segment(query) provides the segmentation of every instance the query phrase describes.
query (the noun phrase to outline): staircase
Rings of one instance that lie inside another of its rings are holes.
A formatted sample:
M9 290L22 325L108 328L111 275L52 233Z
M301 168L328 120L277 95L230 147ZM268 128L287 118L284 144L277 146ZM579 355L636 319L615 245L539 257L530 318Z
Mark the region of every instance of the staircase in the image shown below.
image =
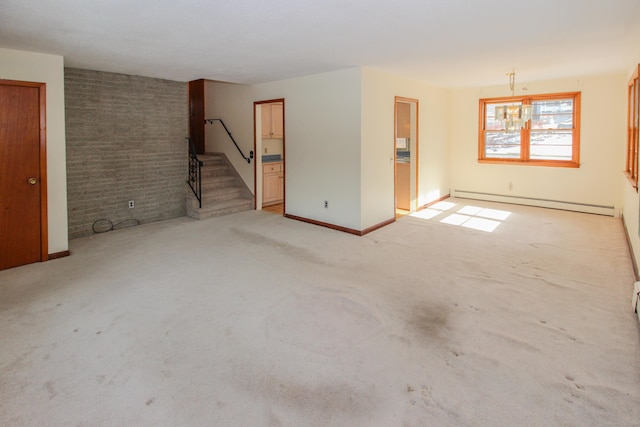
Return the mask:
M253 209L253 197L224 154L215 153L199 154L197 158L203 162L202 171L202 208L199 208L199 204L191 189L187 188L187 215L200 220L227 215Z

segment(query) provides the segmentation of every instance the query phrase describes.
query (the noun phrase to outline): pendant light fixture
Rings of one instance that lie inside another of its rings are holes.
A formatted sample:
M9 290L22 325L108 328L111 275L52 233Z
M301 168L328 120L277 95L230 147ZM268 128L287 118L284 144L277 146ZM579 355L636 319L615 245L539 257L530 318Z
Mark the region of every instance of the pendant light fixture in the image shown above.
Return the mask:
M521 104L511 104L499 105L495 107L495 115L497 120L501 121L504 127L507 132L515 132L520 130L525 125L527 121L531 119L531 105L525 105ZM512 94L512 97L515 96L515 72L513 69L512 72L506 74L509 78L509 83Z

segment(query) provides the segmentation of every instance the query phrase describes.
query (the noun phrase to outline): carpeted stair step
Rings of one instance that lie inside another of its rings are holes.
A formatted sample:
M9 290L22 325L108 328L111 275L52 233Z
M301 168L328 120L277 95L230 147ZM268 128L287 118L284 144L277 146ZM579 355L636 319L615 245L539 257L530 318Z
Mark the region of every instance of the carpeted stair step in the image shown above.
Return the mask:
M222 216L253 209L253 200L249 198L243 197L219 202L208 206L203 205L203 207L199 209L192 209L188 211L188 216L201 220Z
M247 197L246 191L243 187L235 186L228 186L230 187L225 187L209 189L207 192L203 193L202 200L203 206L209 206L218 203L238 198ZM193 208L198 208L199 204L197 199L190 189L188 191L188 205Z
M232 187L238 185L237 178L233 175L219 175L221 176L206 177L208 178L202 177L202 185L203 193L215 188Z
M202 175L203 179L212 177L217 176L222 176L233 175L233 171L229 167L228 165L224 164L219 164L217 165L208 165L202 167Z
M253 209L253 195L248 191L227 160L225 156L221 154L209 153L198 155L199 160L203 162L201 173L202 195L202 209L200 204L190 188L187 192L187 216L199 219L205 219Z
M198 159L203 162L203 167L210 166L218 165L222 164L226 164L222 155L218 154L199 154Z

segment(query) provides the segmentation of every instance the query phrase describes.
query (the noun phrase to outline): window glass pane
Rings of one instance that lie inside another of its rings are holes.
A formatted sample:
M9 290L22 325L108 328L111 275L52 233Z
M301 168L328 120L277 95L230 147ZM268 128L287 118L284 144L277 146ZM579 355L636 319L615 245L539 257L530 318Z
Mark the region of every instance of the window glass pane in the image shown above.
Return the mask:
M530 153L530 159L535 160L549 160L572 161L573 134L570 129L563 130L531 130Z
M551 100L541 100L532 102L532 112L531 129L573 129L573 99L553 99Z
M503 121L496 117L496 107L509 106L516 105L521 105L523 102L504 102L506 103L492 104L486 104L485 123L485 130L505 130L505 125Z
M497 130L501 128L500 122L496 119L495 114L495 104L486 104L485 125L485 130Z
M520 132L489 131L485 133L485 158L514 158L519 159L521 150L521 136Z

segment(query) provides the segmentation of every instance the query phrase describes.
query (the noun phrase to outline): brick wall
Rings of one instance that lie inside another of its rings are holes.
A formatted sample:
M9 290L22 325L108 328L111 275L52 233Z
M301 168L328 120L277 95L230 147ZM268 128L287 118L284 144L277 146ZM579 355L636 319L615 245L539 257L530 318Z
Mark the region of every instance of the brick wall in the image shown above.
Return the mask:
M65 94L69 239L93 234L92 225L96 220L107 219L114 223L134 219L143 223L179 217L186 214L185 202L187 173L188 99L188 83L70 68L65 68ZM128 208L128 200L135 200L135 209Z

